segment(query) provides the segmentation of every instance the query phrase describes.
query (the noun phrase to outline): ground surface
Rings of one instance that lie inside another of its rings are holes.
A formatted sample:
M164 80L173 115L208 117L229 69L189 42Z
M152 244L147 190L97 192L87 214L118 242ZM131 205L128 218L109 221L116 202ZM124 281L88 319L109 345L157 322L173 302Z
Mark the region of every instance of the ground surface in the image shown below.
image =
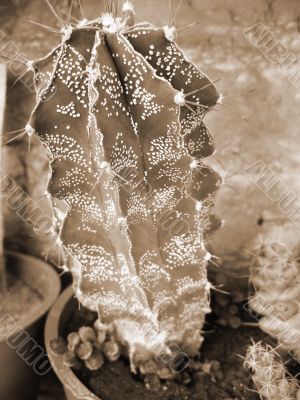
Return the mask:
M160 396L145 391L142 383L133 380L129 372L129 367L120 361L105 368L100 375L95 374L85 379L90 383L92 387L97 387L102 400L123 400L125 393L128 400L138 400L142 399L149 400L170 400L175 398L179 400L257 400L260 398L249 389L253 389L250 377L242 368L243 359L239 356L245 354L246 349L252 339L268 341L265 335L256 329L246 328L236 330L228 328L218 328L206 335L206 339L205 344L202 350L202 360L208 362L214 360L219 360L221 367L221 374L218 379L211 374L202 373L197 382L187 389L177 385L173 385ZM53 374L49 374L47 377L43 378L41 387L39 400L65 400L61 386L57 381Z
M269 166L276 177L298 199L300 195L300 161L298 149L300 141L299 129L300 123L299 103L300 92L280 70L279 65L273 62L250 43L244 35L244 31L260 20L284 46L294 60L300 59L299 30L300 3L296 0L254 0L250 2L237 0L184 0L176 21L179 27L197 21L199 25L182 31L179 36L179 42L191 59L214 80L221 78L218 88L225 97L224 103L234 111L219 105L218 110L210 113L206 120L215 138L217 150L215 164L225 178L226 184L217 197L218 212L226 222L211 243L214 252L222 256L223 263L230 269L243 268L248 265L247 250L260 233L264 237L271 234L293 246L298 245L300 237L292 222L264 192L241 172L258 160ZM6 40L12 40L19 53L30 59L42 56L58 41L56 36L28 23L28 18L55 27L55 19L41 0L0 0L0 26ZM32 141L29 153L27 140L10 147L7 156L8 171L35 199L40 199L44 191L47 168L46 158L38 144ZM244 345L252 331L241 335L236 332L217 332L209 338L205 344L209 357L220 360L220 354L224 354L221 364L228 377L224 382L233 386L220 389L228 393L228 399L255 399L254 394L238 394L233 391L235 373L240 373L240 364L234 353L244 354ZM34 94L20 83L11 88L15 79L14 72L10 69L6 118L6 131L24 128L34 100ZM13 213L7 210L6 217L7 245L40 256L47 243L35 237ZM167 23L167 0L139 0L138 7L139 20L145 18L160 25ZM53 385L54 379L50 376L43 382L41 400L63 399L59 385ZM84 0L86 16L95 16L96 10L101 10L101 0ZM67 0L52 0L56 8L67 10ZM214 400L222 399L221 395L215 395Z
M256 340L261 340L264 336L258 332L248 329L232 330L234 329L218 329L214 332L207 335L207 339L203 348L202 359L208 366L210 361L219 360L221 367L218 377L211 373L198 373L197 379L187 386L171 383L163 386L162 394L152 393L146 390L141 382L133 380L128 367L124 362L120 361L105 368L103 372L90 375L85 379L86 383L92 388L97 391L98 396L103 400L124 400L124 393L129 400L169 400L173 399L180 400L254 400L258 398L254 393L249 390L252 386L250 377L244 371L242 365L242 359L238 356L245 353L247 346L250 342L250 335ZM114 381L114 385L110 384Z

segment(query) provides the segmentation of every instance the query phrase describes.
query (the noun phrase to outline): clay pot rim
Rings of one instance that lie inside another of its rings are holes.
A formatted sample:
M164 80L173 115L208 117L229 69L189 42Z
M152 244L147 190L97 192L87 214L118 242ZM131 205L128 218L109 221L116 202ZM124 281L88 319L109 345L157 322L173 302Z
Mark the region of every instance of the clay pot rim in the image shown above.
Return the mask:
M20 331L28 329L30 327L44 316L58 297L61 290L61 282L59 277L53 266L52 266L41 259L17 251L5 250L5 256L9 259L17 259L25 262L22 262L21 267L16 267L20 273L20 276L26 276L27 272L35 269L43 272L37 277L36 282L43 280L48 283L48 292L42 293L38 288L31 285L42 296L41 303L31 311L20 318L17 322L17 329L14 329L11 334L8 335L2 339L0 339L0 343L19 333ZM12 271L13 275L16 271Z
M74 397L74 399L87 400L102 400L91 392L80 380L74 373L71 368L63 364L62 356L56 354L50 349L50 340L57 338L60 334L61 319L66 308L73 301L75 301L73 288L70 286L64 290L53 305L49 312L45 326L45 344L49 359L53 368L61 383L63 384L65 391L70 392Z

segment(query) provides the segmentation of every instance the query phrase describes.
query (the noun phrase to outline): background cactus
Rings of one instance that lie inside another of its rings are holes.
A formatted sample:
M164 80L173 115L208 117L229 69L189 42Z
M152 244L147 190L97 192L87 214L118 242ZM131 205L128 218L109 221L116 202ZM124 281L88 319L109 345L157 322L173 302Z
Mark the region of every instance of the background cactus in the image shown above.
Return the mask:
M262 399L271 400L299 400L300 394L297 379L291 376L286 369L278 353L270 345L264 345L260 342L256 343L253 343L248 349L245 359L244 366L252 372L252 378L259 394Z
M277 242L263 243L256 251L254 261L251 270L250 280L254 287L255 293L249 301L249 306L257 313L262 316L259 322L261 329L277 339L281 348L291 353L295 358L299 360L300 354L300 312L299 308L300 296L299 271L300 272L299 264L290 250L283 244Z
M209 309L209 285L206 274L206 264L210 256L204 245L204 236L221 224L212 212L214 192L221 182L220 177L201 160L214 152L213 140L202 122L206 112L216 104L219 98L213 83L185 58L174 42L176 31L174 25L159 29L147 24L133 25L133 6L127 0L123 5L124 16L117 18L117 2L110 2L101 18L90 21L82 20L75 26L70 25L62 27L62 42L45 58L32 62L37 96L37 103L25 130L29 137L35 133L48 150L51 163L51 176L48 189L52 197L64 201L68 208L59 239L64 245L68 266L73 275L75 292L80 302L92 310L98 311L100 322L111 327L114 341L121 345L130 358L132 370L152 357L170 352L172 342L179 343L190 356L197 354L202 338L200 332L206 313Z

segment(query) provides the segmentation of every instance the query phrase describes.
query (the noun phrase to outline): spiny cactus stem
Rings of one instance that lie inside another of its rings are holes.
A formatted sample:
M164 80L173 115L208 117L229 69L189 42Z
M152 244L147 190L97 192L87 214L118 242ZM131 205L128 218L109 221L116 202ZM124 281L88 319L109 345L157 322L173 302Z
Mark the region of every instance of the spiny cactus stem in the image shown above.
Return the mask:
M201 342L200 332L208 309L209 286L206 274L206 265L211 256L205 249L203 239L213 202L213 193L218 189L219 175L199 161L199 171L190 169L190 164L198 166L193 150L186 147L184 139L189 133L191 143L196 148L198 161L214 151L214 143L202 120L209 107L201 104L217 104L217 93L210 80L187 61L173 41L174 27L167 30L148 28L149 24L142 25L126 36L123 31L124 21L115 20L117 1L106 2L106 14L94 21L88 21L85 28L76 29L67 24L61 29L62 43L40 64L50 78L40 83L39 78L39 62L36 63L35 83L38 90L38 103L24 132L30 137L35 132L51 153L50 164L52 175L48 189L51 195L64 201L69 208L63 227L60 232L58 245L64 244L70 270L73 274L75 291L80 302L98 313L104 325L114 323L116 334L104 347L108 359L115 360L119 355L119 346L123 343L125 353L130 358L132 370L142 362L156 357L158 352L168 353L169 342L181 343L191 357L199 350ZM160 215L171 213L176 220L184 217L189 230L187 235L165 229L160 223ZM155 55L164 52L173 56L175 77L166 74L169 56L163 69ZM134 190L124 190L122 183L129 183L122 173L128 166L137 172ZM80 358L86 361L92 356L90 344L79 348ZM183 87L198 94L193 102L185 101ZM90 360L90 367L95 369L101 360L97 357ZM105 332L100 332L98 345L103 344ZM181 111L180 106L188 107L193 112ZM50 98L53 88L57 89L56 97ZM149 186L155 196L148 197Z

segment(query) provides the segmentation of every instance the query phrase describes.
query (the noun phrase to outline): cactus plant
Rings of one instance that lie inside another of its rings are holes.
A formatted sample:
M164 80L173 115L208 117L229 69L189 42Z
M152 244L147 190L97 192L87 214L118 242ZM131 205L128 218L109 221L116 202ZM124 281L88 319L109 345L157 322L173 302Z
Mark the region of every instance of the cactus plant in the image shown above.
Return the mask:
M145 364L161 355L171 354L172 343L179 344L190 357L196 355L202 341L201 330L205 316L209 309L209 286L206 273L206 265L210 255L205 248L204 237L221 224L213 212L214 194L221 182L220 176L203 163L203 159L213 154L214 144L210 133L203 123L204 116L218 101L219 97L213 83L191 63L187 61L175 43L176 31L174 25L159 29L147 23L134 25L133 4L127 0L123 4L123 17L116 17L116 1L108 2L106 13L92 21L82 20L76 26L70 25L62 27L62 42L44 58L31 62L38 101L25 130L29 136L36 135L48 150L51 170L48 188L50 195L65 202L68 208L59 239L63 243L69 268L73 275L75 295L83 305L100 314L98 324L110 330L111 341L105 352L113 358L119 354L115 347L121 348L129 357L132 371L144 368ZM102 364L98 354L91 360L93 348L85 346L79 355L93 367Z
M250 280L254 286L255 292L249 302L249 306L257 313L263 317L259 321L260 328L277 339L281 348L291 353L298 361L300 357L300 313L299 309L300 299L300 285L298 280L300 269L299 264L290 250L285 245L278 242L266 242L259 246L256 250L253 264L251 268Z
M249 346L245 359L244 366L252 372L252 379L261 398L267 400L298 400L300 395L297 379L291 376L286 369L278 353L270 345L263 345L260 341Z

